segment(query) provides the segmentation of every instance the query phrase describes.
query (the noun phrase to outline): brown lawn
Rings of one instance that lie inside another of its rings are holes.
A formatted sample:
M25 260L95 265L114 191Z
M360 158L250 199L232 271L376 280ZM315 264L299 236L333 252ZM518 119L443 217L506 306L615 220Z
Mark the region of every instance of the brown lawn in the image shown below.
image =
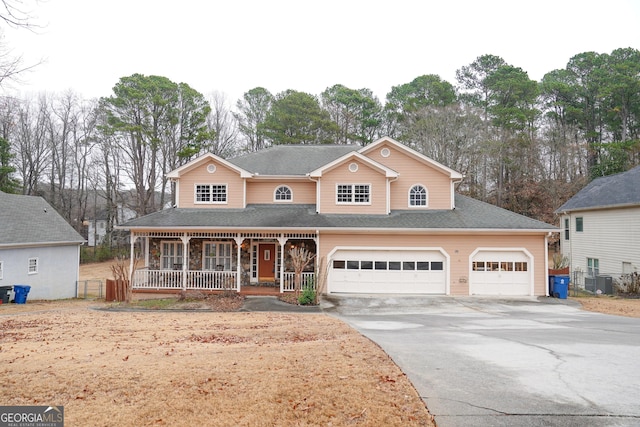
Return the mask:
M601 295L600 296L580 297L574 299L581 303L583 309L585 310L615 315L631 317L640 317L640 299L623 298Z
M4 405L64 405L66 426L214 425L285 426L323 425L404 426L433 426L432 418L409 380L381 349L340 321L324 315L272 313L150 312L118 312L93 310L88 306L105 304L81 301L29 302L24 305L7 304L0 307L0 401Z

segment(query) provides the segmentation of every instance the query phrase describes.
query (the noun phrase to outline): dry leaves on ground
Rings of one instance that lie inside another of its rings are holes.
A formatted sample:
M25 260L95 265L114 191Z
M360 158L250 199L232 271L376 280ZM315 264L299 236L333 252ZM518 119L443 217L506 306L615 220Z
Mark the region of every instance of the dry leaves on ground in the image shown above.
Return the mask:
M0 374L3 379L0 398L4 405L64 405L67 425L124 426L157 425L254 425L258 426L343 425L389 426L434 425L421 399L406 377L381 349L338 320L318 314L175 312L112 312L87 309L84 302L52 303L48 310L45 303L27 304L38 311L32 313L15 311L12 307L1 307L0 314L14 312L13 316L0 316Z
M640 317L640 299L634 298L620 298L608 296L594 296L592 297L585 297L575 298L575 300L580 302L583 309L600 313L632 317Z

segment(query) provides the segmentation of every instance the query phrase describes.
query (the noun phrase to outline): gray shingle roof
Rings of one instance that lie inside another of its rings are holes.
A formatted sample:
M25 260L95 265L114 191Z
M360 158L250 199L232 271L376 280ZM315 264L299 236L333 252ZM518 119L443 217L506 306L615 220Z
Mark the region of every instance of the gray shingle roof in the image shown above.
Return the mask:
M555 211L558 213L596 208L637 205L640 205L640 166L625 172L595 179L586 186L559 208Z
M30 244L49 244L53 243L66 244L80 244L85 240L41 197L6 194L0 191L0 246L16 246Z
M356 145L277 145L263 150L227 160L231 163L247 171L264 175L304 175L339 158L348 153L362 148Z
M390 215L326 214L315 214L315 205L251 205L244 209L185 209L177 208L160 211L122 224L119 228L144 228L148 227L187 228L296 228L323 229L342 228L365 229L419 229L423 230L464 229L557 231L556 227L468 197L456 195L456 210L411 210L393 211Z

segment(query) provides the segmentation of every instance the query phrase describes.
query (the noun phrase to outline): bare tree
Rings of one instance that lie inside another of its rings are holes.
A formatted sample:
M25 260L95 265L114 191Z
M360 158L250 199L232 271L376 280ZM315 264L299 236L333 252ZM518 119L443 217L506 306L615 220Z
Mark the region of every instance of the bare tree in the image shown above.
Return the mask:
M22 55L15 55L10 47L5 43L3 29L0 27L0 86L11 80L17 81L19 75L40 65L43 61L41 60L34 64L28 65L24 65ZM28 9L27 2L20 0L8 1L10 0L2 0L2 7L0 7L0 22L4 22L7 26L15 28L26 29L32 31L42 27L34 22L34 16L32 11Z
M41 98L37 103L32 100L26 100L20 108L17 114L17 123L16 134L13 141L16 152L16 160L18 164L18 172L22 180L22 194L33 195L40 195L40 185L50 165L50 146L47 142L46 133L46 105Z
M224 157L228 157L236 151L238 135L238 124L236 119L232 113L226 97L223 93L217 92L213 92L209 97L209 102L211 106L211 111L207 118L207 125L213 137L205 148L212 153Z

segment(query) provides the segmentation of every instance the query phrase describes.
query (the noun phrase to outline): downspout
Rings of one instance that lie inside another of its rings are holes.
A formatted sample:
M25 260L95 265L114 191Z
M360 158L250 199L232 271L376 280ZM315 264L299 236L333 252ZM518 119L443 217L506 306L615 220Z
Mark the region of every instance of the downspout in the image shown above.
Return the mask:
M545 295L550 297L549 292L549 266L548 257L549 253L548 248L548 242L549 236L550 238L552 234L550 231L545 237L545 274L546 282L545 289ZM535 295L535 291L534 293L531 295Z
M316 183L316 192L315 190L316 198L316 213L320 213L320 193L321 195L320 187L321 187L319 177L317 180L312 178L309 174L307 174L307 178L311 181Z
M391 182L398 180L398 179L397 175L396 177L389 179L388 177L387 181L386 202L386 209L387 215L389 215L391 210L390 195L391 197Z
M455 185L461 183L464 178L460 178L459 180L452 180L451 187L452 185L451 192L451 209L455 209Z

